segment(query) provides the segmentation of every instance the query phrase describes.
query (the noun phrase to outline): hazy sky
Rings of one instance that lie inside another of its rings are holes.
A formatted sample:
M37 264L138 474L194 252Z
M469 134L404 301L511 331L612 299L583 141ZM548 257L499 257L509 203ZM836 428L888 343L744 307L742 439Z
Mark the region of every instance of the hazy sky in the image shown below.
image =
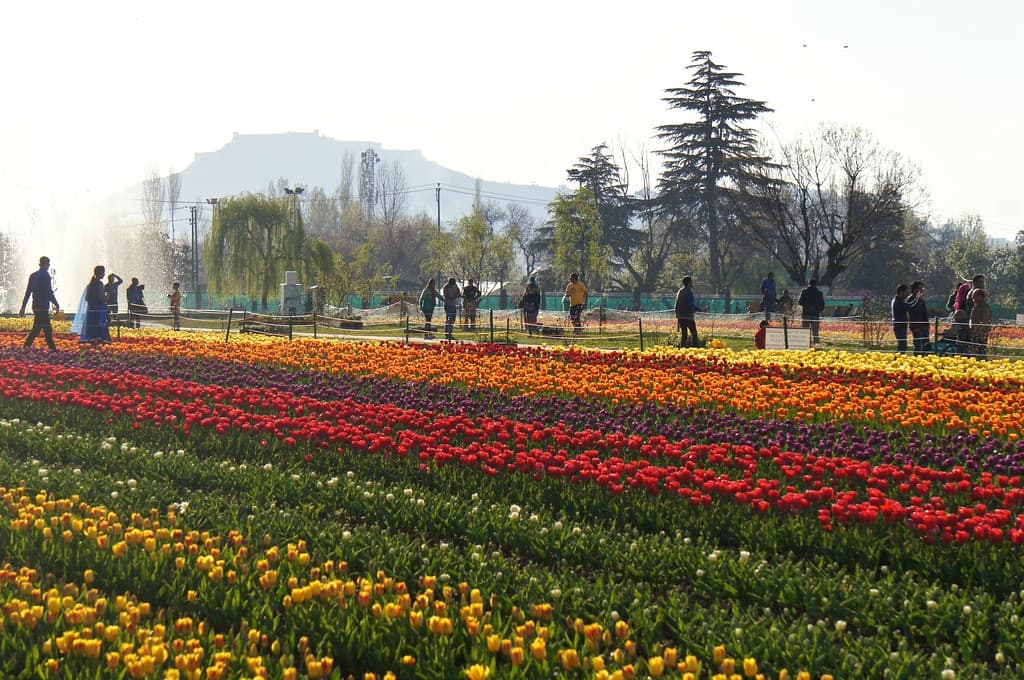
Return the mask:
M885 0L603 1L498 1L226 2L216 0L61 2L41 0L3 3L0 60L5 95L0 110L0 229L49 230L54 209L69 210L139 182L150 168L184 170L197 151L215 151L239 133L313 131L339 139L375 141L390 149L421 149L428 159L488 180L556 186L565 182L565 170L602 141L632 152L659 148L652 136L655 126L682 120L661 101L665 88L685 85L692 51L711 49L714 60L743 75L740 95L765 100L775 111L760 127L785 142L826 122L864 127L883 145L918 165L929 197L927 211L936 221L976 212L992 235L1011 238L1024 224L1021 183L1022 56L1020 3Z

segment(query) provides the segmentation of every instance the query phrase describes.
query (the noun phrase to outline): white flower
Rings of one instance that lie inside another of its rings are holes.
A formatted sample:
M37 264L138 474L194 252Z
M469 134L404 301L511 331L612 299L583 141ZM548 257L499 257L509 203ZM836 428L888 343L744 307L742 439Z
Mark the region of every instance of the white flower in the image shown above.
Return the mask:
M560 598L562 593L560 589L555 588L550 591L549 594L551 598L556 600Z
M518 515L521 511L521 507L515 504L510 505L510 513L514 513ZM476 494L473 495L473 500L476 500Z
M841 633L845 631L847 626L847 622L843 620L837 620L834 625L836 631Z
M164 455L162 451L158 451L154 452L153 457L156 459L161 459Z
M417 507L424 507L425 505L425 499L419 498L417 500L416 498L416 503Z
M407 497L413 496L414 492L413 489L409 488L405 488L404 490L403 488L403 494Z
M955 680L956 674L954 670L949 668L942 669L941 676L942 680Z
M273 471L274 467L272 463L265 463L263 466L263 470L267 472Z
M348 530L344 530L342 533L342 540L346 541L350 541L351 540L353 536L352 532Z
M964 605L962 610L964 615L968 616L972 613L972 609L970 605Z
M392 501L396 498L395 497L393 493L388 493L385 498L386 498L387 501Z
M613 610L610 614L610 617L612 621L619 621L620 619L620 615L617 610Z
M76 476L81 476L82 474L82 469L80 468L74 468L72 473Z
M39 476L44 477L48 476L49 472L50 471L46 468L39 468L38 470L38 474Z
M132 489L138 488L137 487L137 480L133 479L129 479L127 482L127 486Z
M112 491L110 494L111 498L113 499L117 499L119 496L119 492L117 491Z
M557 520L553 523L552 528L557 531L561 531L563 527L563 524L561 520Z
M745 562L749 560L751 553L745 550L741 550L739 554L739 558L740 562Z

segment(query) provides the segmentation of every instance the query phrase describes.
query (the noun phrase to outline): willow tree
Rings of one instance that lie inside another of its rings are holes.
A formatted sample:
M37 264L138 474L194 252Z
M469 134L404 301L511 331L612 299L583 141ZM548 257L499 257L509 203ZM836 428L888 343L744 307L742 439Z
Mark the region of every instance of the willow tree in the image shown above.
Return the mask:
M242 292L260 300L263 310L267 310L269 297L278 291L286 270L296 270L301 281L309 282L332 268L330 250L322 243L306 238L298 206L293 202L258 194L245 194L222 200L217 204L209 236L204 245L204 262L212 293Z

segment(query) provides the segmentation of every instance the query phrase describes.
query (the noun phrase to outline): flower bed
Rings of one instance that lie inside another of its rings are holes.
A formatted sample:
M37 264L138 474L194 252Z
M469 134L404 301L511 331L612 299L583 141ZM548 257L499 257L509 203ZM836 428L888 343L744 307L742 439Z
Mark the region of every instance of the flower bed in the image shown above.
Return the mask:
M4 676L46 667L57 673L197 677L546 677L556 672L594 677L821 677L1022 676L1021 646L1024 443L1020 442L1021 373L1013 363L824 353L683 352L621 353L247 339L164 333L124 341L98 351L25 351L16 336L0 336L0 388L6 421L0 423L4 563L0 576Z

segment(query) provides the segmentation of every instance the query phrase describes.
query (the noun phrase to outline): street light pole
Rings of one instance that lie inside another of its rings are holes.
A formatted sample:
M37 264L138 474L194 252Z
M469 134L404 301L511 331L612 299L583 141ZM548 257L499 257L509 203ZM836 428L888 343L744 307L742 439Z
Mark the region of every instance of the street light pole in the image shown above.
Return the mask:
M197 307L202 308L201 303L201 294L199 288L199 274L198 276L200 258L198 251L198 246L197 231L198 219L193 226L193 285L196 297ZM216 221L217 211L217 206L220 199L216 197L206 198L206 202L212 207L212 213L211 222Z
M305 188L302 186L297 186L293 188L287 187L284 188L285 193L293 198L293 205L297 216L301 216L299 201L299 197L303 194Z
M190 222L192 246L191 250L192 260L192 287L195 298L194 304L198 309L200 306L199 302L198 281L198 263L199 261L197 249L198 206L193 204L190 208Z

